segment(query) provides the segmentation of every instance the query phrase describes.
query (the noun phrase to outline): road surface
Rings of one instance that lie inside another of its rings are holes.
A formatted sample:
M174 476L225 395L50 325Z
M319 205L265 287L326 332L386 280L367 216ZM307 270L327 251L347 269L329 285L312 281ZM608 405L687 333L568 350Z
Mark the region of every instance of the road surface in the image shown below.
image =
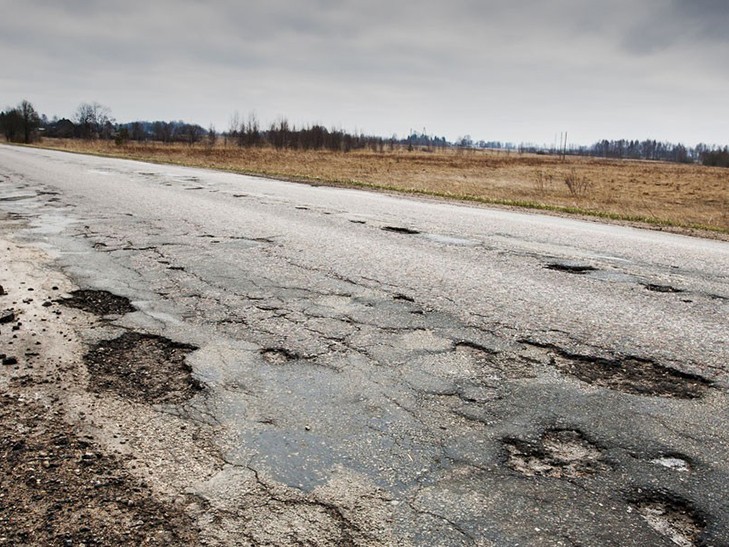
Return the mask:
M90 433L111 449L121 437L161 496L183 494L208 544L505 545L729 545L729 243L555 217L284 182L210 171L3 146L0 150L0 217L5 238L41 249L74 285L129 298L133 310L108 316L99 327L82 333L85 347L124 335L151 335L185 345L197 392L180 400L145 403L122 391L97 390L133 414L144 406L150 430L162 439L165 420L174 418L198 433L183 453L143 433L98 427Z

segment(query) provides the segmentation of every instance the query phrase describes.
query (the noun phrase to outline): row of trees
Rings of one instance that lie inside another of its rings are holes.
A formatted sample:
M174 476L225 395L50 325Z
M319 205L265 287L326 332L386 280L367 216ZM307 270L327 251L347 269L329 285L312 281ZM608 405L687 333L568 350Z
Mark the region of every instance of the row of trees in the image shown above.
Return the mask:
M43 136L60 138L113 139L120 145L128 141L156 141L165 143L182 142L192 145L203 141L213 146L219 135L212 126L206 130L199 125L178 121L138 121L122 124L116 123L109 108L98 103L80 103L71 120L54 118L49 121L45 115L40 115L29 101L24 100L15 107L0 112L0 131L8 142L31 143ZM319 124L297 128L282 117L264 129L254 114L242 121L237 113L231 119L228 131L222 134L226 143L243 147L271 146L278 149L325 150L346 152L361 149L381 151L401 146L411 150L417 148L430 151L448 147L516 150L520 152L557 153L547 148L534 145L519 145L494 141L474 141L469 135L459 138L456 143L450 143L444 138L411 131L407 138L399 139L394 135L389 138L352 133L339 129L329 129ZM654 160L677 162L698 162L712 166L729 167L729 148L700 144L694 147L653 140L602 140L590 146L572 147L565 153L608 158Z
M653 140L640 141L636 140L603 140L587 148L578 149L580 154L608 158L654 160L682 163L694 163L699 162L705 165L729 167L729 147L723 147L711 146L701 143L693 147L687 147L683 145Z
M346 152L359 149L368 149L383 151L388 141L381 137L369 136L362 134L351 134L339 129L330 129L318 124L297 128L289 123L287 119L281 118L273 123L266 129L262 129L258 120L254 114L250 114L247 120L242 121L236 113L231 119L229 130L226 134L226 142L231 142L241 147L271 146L278 149L321 150L341 151Z

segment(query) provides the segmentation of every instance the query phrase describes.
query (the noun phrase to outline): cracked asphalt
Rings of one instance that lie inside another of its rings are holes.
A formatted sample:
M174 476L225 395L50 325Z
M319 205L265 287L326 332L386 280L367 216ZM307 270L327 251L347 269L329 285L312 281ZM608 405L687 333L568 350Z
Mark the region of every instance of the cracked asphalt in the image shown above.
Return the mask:
M162 496L185 495L204 544L347 545L711 545L729 545L729 321L729 244L626 227L363 192L295 184L210 171L3 146L0 150L0 220L5 238L42 249L77 288L104 290L128 299L133 305L84 335L88 347L126 331L164 337L193 350L185 358L201 388L186 401L157 405L144 411L183 421L197 432L187 450L156 466L145 454L144 428L129 436ZM170 469L207 469L196 477Z

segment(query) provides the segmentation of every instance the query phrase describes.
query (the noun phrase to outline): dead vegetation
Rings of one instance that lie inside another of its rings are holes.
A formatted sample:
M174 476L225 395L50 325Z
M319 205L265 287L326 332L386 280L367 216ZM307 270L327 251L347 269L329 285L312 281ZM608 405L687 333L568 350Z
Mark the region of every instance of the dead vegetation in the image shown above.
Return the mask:
M150 143L130 143L117 147L114 142L46 139L42 146L72 151L123 157L155 162L221 169L250 174L257 174L317 184L354 186L541 209L571 214L582 214L617 220L643 222L659 226L710 230L716 233L729 233L729 169L688 164L575 157L568 157L562 162L561 157L475 150L471 151L443 150L433 151L397 149L383 152L355 151L344 153L325 151L279 150L268 148L239 148L220 144L216 146Z

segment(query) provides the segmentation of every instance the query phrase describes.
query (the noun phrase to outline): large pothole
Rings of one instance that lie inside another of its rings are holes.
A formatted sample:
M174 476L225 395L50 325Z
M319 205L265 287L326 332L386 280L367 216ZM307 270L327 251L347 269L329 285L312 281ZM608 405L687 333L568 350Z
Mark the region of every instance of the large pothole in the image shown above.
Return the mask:
M702 397L711 386L711 382L700 376L687 373L663 366L651 360L634 357L627 357L623 359L611 359L563 353L559 353L554 356L554 364L559 370L580 380L590 384L632 394L672 398L691 399Z
M100 290L81 289L72 292L70 297L59 300L65 306L79 309L99 316L112 315L121 315L137 311L131 304L128 298L116 295L104 290Z
M638 512L651 528L667 538L680 547L693 547L701 544L700 539L705 526L703 520L692 508L688 503L680 500L669 499L661 496L645 499L635 504Z
M529 442L517 439L505 439L504 444L508 453L507 460L507 465L517 472L527 476L544 476L556 478L579 478L586 477L606 468L605 464L601 460L601 452L599 448L585 438L580 431L555 429L547 431L538 442Z
M192 375L192 369L185 361L186 355L198 348L194 346L175 342L164 337L133 332L129 332L115 339L102 341L93 346L84 358L90 377L90 388L95 391L113 392L122 397L141 402L152 403L178 403L187 400L203 388Z

